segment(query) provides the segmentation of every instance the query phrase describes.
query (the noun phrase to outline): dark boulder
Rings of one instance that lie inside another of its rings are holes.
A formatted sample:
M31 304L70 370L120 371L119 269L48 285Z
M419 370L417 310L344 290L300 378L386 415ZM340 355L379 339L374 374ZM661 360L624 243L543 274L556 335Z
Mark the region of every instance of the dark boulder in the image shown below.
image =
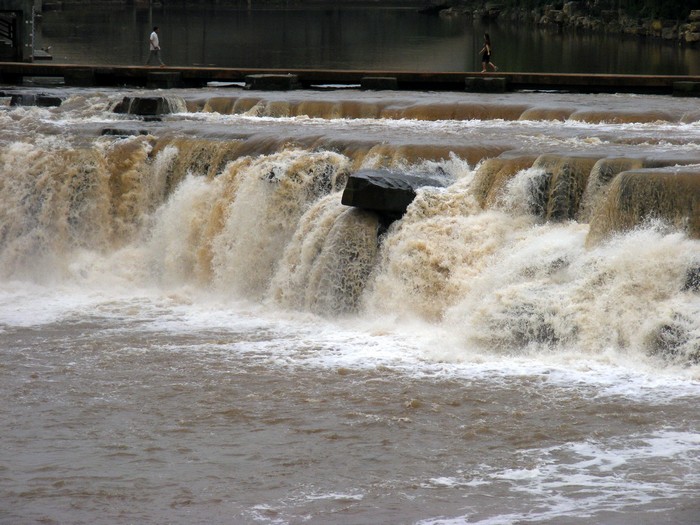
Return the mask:
M342 204L372 211L389 220L395 220L401 217L414 199L419 188L426 187L445 187L448 181L443 178L428 174L409 174L393 172L388 170L361 170L349 176L341 200Z

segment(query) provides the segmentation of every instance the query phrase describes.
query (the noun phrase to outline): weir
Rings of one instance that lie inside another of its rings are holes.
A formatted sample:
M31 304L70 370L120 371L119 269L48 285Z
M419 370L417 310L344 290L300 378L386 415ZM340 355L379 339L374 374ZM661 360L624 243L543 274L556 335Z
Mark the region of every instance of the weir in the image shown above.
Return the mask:
M142 116L154 116L183 111L276 118L305 117L325 119L378 119L430 121L506 120L511 121L566 121L599 124L636 124L662 122L676 122L691 123L700 121L700 113L691 105L680 105L681 110L669 111L641 109L637 106L624 108L609 108L605 107L580 109L572 105L568 107L550 107L547 101L539 100L537 104L529 103L511 103L481 95L476 98L451 96L451 101L437 102L433 100L423 101L400 96L381 97L368 94L357 101L357 90L338 90L334 92L315 92L314 100L309 100L308 91L297 94L293 93L271 94L260 92L248 92L235 88L225 88L220 95L199 95L197 91L190 91L188 96L184 97L175 93L167 95L162 92L152 92L124 97L114 108L114 112ZM18 96L18 105L32 105L30 95L21 96L22 88L8 87L6 95Z
M676 363L700 360L696 323L700 230L700 151L697 146L698 111L671 97L506 94L494 99L480 95L349 91L277 93L231 89L168 91L115 91L56 89L45 92L36 89L19 98L7 92L0 110L0 273L4 279L111 279L127 263L129 278L145 286L194 286L245 299L326 316L390 315L464 327L469 344L499 349L551 346L631 345ZM427 177L403 192L399 208L387 208L373 197L343 201L347 181L362 171ZM56 106L29 106L39 94L60 99ZM155 111L136 110L146 104Z

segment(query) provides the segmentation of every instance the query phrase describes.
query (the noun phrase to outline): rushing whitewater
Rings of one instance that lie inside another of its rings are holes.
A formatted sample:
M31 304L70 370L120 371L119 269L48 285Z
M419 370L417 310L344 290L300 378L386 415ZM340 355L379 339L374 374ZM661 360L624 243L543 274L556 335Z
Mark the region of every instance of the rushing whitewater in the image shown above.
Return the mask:
M114 111L125 95L138 97L142 92L62 90L63 104L53 108L11 105L9 94L0 110L0 334L3 416L14 423L1 430L0 523L559 523L649 523L694 524L700 513L700 110L686 100L651 96L516 93L496 95L338 91L263 93L211 88L167 92L169 113L149 120ZM402 218L391 222L373 212L340 204L347 176L366 167L427 174L448 181L447 187L423 187Z

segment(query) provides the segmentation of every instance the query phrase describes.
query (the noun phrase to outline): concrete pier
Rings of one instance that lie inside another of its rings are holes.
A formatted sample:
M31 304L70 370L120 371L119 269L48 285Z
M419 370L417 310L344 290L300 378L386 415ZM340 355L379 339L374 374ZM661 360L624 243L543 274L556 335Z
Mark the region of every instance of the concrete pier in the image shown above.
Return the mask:
M33 59L34 33L34 0L0 0L0 60L25 61L29 62Z
M205 87L209 82L242 83L262 76L295 78L299 87L307 89L329 85L335 86L378 87L368 85L368 79L391 78L391 88L401 90L464 91L468 89L490 91L551 90L590 93L603 93L678 94L679 87L700 83L700 76L645 75L502 72L494 73L456 72L337 70L303 69L253 69L198 67L168 67L83 65L48 63L0 62L0 81L7 84L21 84L26 77L49 77L62 78L69 84L89 83L95 86L129 86L140 87L155 86L154 79L180 79L175 82L159 82L159 87ZM698 96L700 92L694 89L682 92L687 96ZM498 84L498 89L491 88L493 83ZM491 82L485 79L499 79ZM491 89L481 89L488 85Z

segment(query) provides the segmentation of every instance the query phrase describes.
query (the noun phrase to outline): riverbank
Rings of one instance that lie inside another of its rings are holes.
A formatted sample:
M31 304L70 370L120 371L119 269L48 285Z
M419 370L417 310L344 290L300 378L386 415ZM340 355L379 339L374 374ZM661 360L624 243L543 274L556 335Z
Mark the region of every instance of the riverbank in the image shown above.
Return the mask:
M509 7L504 4L489 2L447 2L440 4L433 4L433 10L442 17L466 16L495 22L524 23L560 31L579 30L595 32L630 35L676 41L681 45L696 45L700 40L700 10L690 10L684 19L668 19L652 17L642 17L628 13L621 9L602 9L598 6L591 6L589 2L570 1L563 4L547 4L533 8Z

